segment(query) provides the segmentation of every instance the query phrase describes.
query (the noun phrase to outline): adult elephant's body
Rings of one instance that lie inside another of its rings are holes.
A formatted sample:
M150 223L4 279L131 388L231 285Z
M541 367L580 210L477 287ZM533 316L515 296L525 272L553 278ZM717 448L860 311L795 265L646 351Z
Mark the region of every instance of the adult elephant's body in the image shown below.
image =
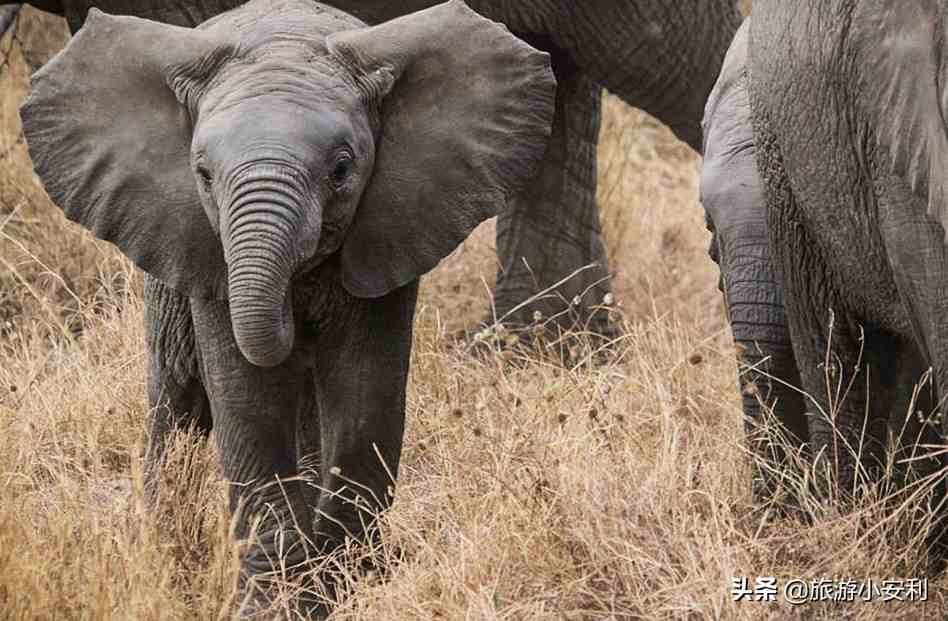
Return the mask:
M518 36L551 53L558 83L557 106L553 137L537 179L512 207L501 213L498 226L499 269L495 300L497 316L504 316L531 295L546 288L588 264L599 265L578 274L557 290L564 301L581 295L587 317L610 289L608 264L603 245L596 202L596 147L599 129L601 89L605 87L631 105L647 111L666 124L694 150L701 150L700 124L703 107L740 20L735 0L703 0L687 3L652 0L469 0L468 4L483 15L507 25ZM186 0L182 2L164 2L160 0L66 0L57 5L51 1L43 4L65 15L73 31L78 30L90 6L115 14L129 14L188 27L244 2L240 0ZM330 0L326 3L344 10L371 24L437 4L436 0ZM560 298L551 296L510 314L509 323L528 324L537 309L549 318L565 309ZM604 313L596 313L590 328L609 333Z
M786 303L790 333L804 388L810 396L809 439L814 451L838 468L840 492L848 493L879 456L887 431L902 432L914 384L924 369L933 368L935 401L942 404L948 392L948 248L945 243L945 148L943 15L940 3L915 0L853 2L812 0L791 3L762 0L755 3L750 33L750 98L759 170L764 180L769 236ZM919 434L934 441L940 428L909 426L904 439L913 444ZM855 453L862 455L864 471L852 459Z

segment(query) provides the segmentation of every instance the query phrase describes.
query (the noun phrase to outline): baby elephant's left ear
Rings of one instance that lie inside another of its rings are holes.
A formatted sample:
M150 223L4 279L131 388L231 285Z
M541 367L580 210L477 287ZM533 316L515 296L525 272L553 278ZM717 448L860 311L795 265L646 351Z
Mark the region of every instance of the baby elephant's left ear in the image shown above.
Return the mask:
M555 84L549 57L512 35L506 27L478 15L459 0L453 1L370 28L336 34L329 41L330 49L354 69L368 89L392 87L381 104L381 137L376 148L375 168L342 249L342 281L349 292L360 297L379 297L422 276L461 243L479 223L494 215L534 176L549 138L554 110Z

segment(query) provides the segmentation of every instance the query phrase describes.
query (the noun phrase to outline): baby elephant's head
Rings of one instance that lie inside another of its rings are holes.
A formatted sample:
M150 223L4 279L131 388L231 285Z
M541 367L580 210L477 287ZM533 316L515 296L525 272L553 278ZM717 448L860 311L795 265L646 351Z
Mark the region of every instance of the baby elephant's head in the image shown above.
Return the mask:
M379 297L420 277L451 251L482 221L495 214L531 177L545 150L552 120L555 85L548 58L456 0L369 29L347 15L306 0L255 0L192 30L92 11L85 25L62 53L33 77L33 92L21 112L31 156L51 198L69 217L115 245L152 276L188 296L228 298L236 342L247 359L260 367L281 364L293 348L294 328L290 283L294 275L338 251L343 286L356 297Z

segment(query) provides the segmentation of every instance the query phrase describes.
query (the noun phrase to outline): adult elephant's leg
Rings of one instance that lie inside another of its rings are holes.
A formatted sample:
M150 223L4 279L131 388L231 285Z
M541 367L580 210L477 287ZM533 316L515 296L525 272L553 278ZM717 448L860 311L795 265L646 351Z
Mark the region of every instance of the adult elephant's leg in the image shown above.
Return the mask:
M827 282L829 271L819 246L799 222L805 222L790 186L777 140L772 132L762 105L758 105L754 121L758 166L764 181L768 233L783 292L794 353L801 376L801 384L807 395L809 447L815 461L818 493L831 496L846 495L853 491L857 478L856 455L860 455L860 442L867 424L867 399L863 353L863 326L858 324L844 302ZM822 483L832 483L830 489Z
M928 372L929 367L920 354L914 339L886 334L875 334L868 338L866 360L873 368L869 380L869 399L873 420L886 421L886 425L879 425L871 446L865 452L865 467L875 480L891 470L892 482L900 484L930 475L938 469L938 460L925 457L930 448L941 443L936 428L931 422L935 409L935 386Z
M495 295L496 316L505 323L521 326L531 323L537 310L546 318L557 317L557 324L564 328L573 327L574 315L570 310L577 311L584 328L600 333L610 333L607 312L594 312L610 289L608 262L601 237L599 214L596 203L596 148L600 125L601 88L578 71L565 54L553 51L553 66L557 81L556 108L552 136L536 179L497 219L497 250L500 262ZM553 286L581 268L586 268L534 302L523 304L530 297ZM578 297L582 303L576 306L573 301Z
M322 323L314 347L317 354L316 382L318 391L321 450L321 495L318 503L315 528L317 547L323 552L331 552L348 537L357 540L371 539L375 517L391 503L401 455L405 410L405 394L412 340L412 325L417 289L417 281L376 300L351 299L344 310L345 315Z
M151 501L155 500L158 489L160 470L171 434L176 431L193 431L207 437L212 427L210 408L206 393L199 379L190 304L188 299L146 275L144 289L146 349L148 358L147 371L147 384L148 402L151 420L144 470L146 494Z
M517 32L536 33L549 37L558 82L557 113L553 136L538 182L498 220L498 253L502 264L495 298L499 317L533 294L593 262L601 266L585 271L559 290L567 302L581 292L584 309L600 304L609 289L608 266L601 239L595 199L595 147L599 130L600 84L633 105L644 109L670 126L677 136L698 151L701 147L700 123L704 105L741 18L732 0L708 0L698 9L660 2L522 3L511 5L484 0L472 3L476 9L504 22ZM512 316L516 323L528 323L537 309L547 315L566 309L559 298L553 297L541 303L524 307ZM599 312L592 323L592 329L610 334L606 313ZM524 266L524 257L535 276Z
M257 602L263 602L276 570L284 566L289 576L280 573L275 579L281 581L307 569L307 561L311 558L307 543L311 538L312 519L298 475L296 436L297 417L311 398L306 393L311 366L301 352L295 350L284 363L271 368L255 367L244 358L235 342L228 305L220 301L192 299L191 304L202 376L211 404L215 434L224 476L230 483L230 508L236 515L236 535L240 540L252 537L241 558L241 587L246 595L253 593ZM255 520L258 528L250 532Z
M918 452L924 454L933 446L943 446L948 435L948 417L944 413L948 404L948 314L948 252L943 229L928 216L925 202L914 196L904 182L888 173L888 166L884 158L877 155L870 160L875 174L883 182L875 184L880 231L887 256L892 266L899 295L911 322L911 335L916 343L922 368L930 368L933 375L935 412L940 414L929 419ZM939 517L941 521L931 532L928 538L933 565L941 569L948 558L948 510L942 507ZM942 479L933 483L930 502L935 507L946 498L946 482ZM936 471L946 465L946 456L935 449L937 456L924 465L927 471ZM923 416L928 412L921 408Z

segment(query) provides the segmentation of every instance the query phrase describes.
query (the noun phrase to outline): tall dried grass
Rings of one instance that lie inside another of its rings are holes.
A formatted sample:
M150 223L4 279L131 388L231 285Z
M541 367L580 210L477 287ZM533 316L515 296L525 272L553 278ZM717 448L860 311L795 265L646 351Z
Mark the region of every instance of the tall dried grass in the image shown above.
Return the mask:
M820 619L942 619L946 604L945 580L932 581L928 603L820 603L793 608L784 602L732 602L731 577L883 578L919 575L922 555L906 512L882 507L869 495L847 516L814 507L806 519L776 518L756 512L750 503L734 358L696 190L699 159L656 122L608 97L601 140L600 203L616 280L618 311L625 330L616 358L601 365L563 366L536 356L512 364L500 357L474 359L451 347L450 334L484 316L496 262L488 223L425 280L417 315L404 459L395 506L382 519L383 548L373 552L389 566L386 577L353 576L336 619ZM22 50L53 50L65 35L60 26L31 12L25 15L18 42L0 41L12 60L0 72L0 150L12 147L0 170L0 619L207 619L227 617L237 567L213 448L184 434L177 438L166 468L159 512L145 507L141 482L141 454L146 420L139 278L118 253L65 222L32 176L24 147L17 144L17 106L27 87ZM51 39L44 34L51 24L61 29Z

